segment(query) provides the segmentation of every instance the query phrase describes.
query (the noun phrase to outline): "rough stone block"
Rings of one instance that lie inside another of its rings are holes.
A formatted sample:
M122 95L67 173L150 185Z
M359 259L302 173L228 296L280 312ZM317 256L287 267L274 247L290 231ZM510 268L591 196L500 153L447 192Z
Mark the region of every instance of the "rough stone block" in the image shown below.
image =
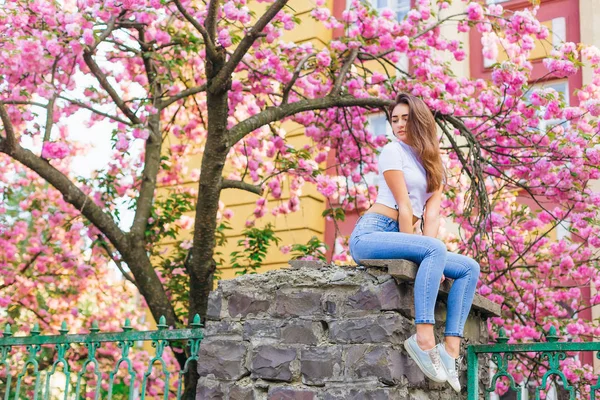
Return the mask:
M403 357L404 375L408 381L409 385L413 387L418 386L426 385L428 382L428 380L419 368L409 356Z
M329 336L331 341L337 343L382 343L401 344L408 337L412 327L405 318L395 313L389 313L374 317L368 317L345 319L330 322L329 327Z
M401 390L393 388L357 388L353 389L343 388L337 388L326 391L323 397L323 400L408 400L407 390Z
M400 298L396 305L391 309L399 312L406 317L414 318L415 314L414 301L414 285L410 283L406 282L398 282L397 286ZM438 303L436 307L440 304Z
M480 320L468 316L464 329L464 333L463 331L464 336L468 337L475 342L480 342L482 338L481 333Z
M406 357L399 351L388 346L378 345L353 345L347 349L345 377L351 379L364 379L375 378L387 385L394 385L399 383L404 372L404 367L405 363L402 359Z
M255 400L254 392L253 388L249 386L245 386L233 385L229 391L229 400Z
M386 281L378 286L377 289L379 301L381 305L381 310L400 310L406 307L405 301L407 296L403 296L399 286L394 279Z
M333 301L329 300L325 300L323 303L322 311L327 315L335 315L337 310L337 304Z
M297 344L316 345L319 341L319 337L322 333L322 329L320 323L316 322L301 320L296 320L289 322L281 328L281 342L287 344Z
M233 293L228 299L228 307L229 315L234 318L239 317L244 318L251 314L256 315L262 312L267 312L271 302L266 299L262 299L249 295L241 293Z
M268 400L316 400L315 392L301 388L291 387L274 387L269 390L268 395Z
M252 378L260 378L268 380L291 382L293 376L291 364L296 358L297 354L295 349L279 348L265 344L254 349L251 362L251 374Z
M361 287L356 293L348 297L347 305L350 310L358 310L377 311L381 309L381 304L378 295L376 291L369 287Z
M301 357L300 357L302 381L306 384L311 385L322 385L329 381L336 380L340 380L340 376L342 371L342 352L341 347L335 346L328 346L326 347L312 347L301 350Z
M239 322L227 321L207 321L205 325L204 333L205 337L230 336L241 337L242 331L241 325Z
M206 318L209 320L218 320L221 318L222 300L222 295L220 291L212 291L209 295Z
M223 389L218 381L211 380L205 377L201 377L198 381L196 393L196 400L222 400L225 396Z
M216 378L226 380L236 380L248 374L248 370L244 367L244 362L248 344L233 340L205 340L201 342L199 355L198 372L200 376L207 376L212 375Z
M322 297L322 311L325 316L355 315L358 316L362 315L373 314L374 311L360 309L361 305L357 303L361 302L359 292L363 289L368 292L367 285L363 285L363 287L359 286L355 288L345 288L337 287L331 290L327 290ZM348 306L349 298L353 296L357 296L353 302L354 308L349 305ZM369 296L365 292L364 296Z
M314 291L300 291L288 293L280 291L278 291L276 295L275 315L280 317L301 316L310 316L317 314L321 311L321 294Z
M262 319L258 320L245 320L243 328L243 340L260 339L279 339L281 336L280 321L269 319Z

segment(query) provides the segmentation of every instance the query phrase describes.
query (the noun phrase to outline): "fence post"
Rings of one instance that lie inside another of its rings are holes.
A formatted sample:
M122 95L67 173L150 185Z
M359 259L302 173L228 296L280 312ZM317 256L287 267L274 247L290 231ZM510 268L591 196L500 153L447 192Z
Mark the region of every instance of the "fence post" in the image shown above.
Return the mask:
M467 346L467 400L478 400L479 384L478 374L479 370L478 361L478 356L474 349L472 345Z

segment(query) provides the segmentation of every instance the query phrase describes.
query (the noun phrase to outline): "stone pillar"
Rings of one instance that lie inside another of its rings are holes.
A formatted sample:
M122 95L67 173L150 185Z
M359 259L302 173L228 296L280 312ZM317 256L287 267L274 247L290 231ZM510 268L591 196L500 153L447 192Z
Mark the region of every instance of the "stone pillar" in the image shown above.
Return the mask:
M351 268L299 263L303 268L278 270L256 275L247 275L219 283L218 289L211 294L204 338L201 344L198 366L200 377L196 400L220 399L241 400L305 400L462 399L466 394L457 394L446 384L437 384L428 380L408 357L402 345L403 341L414 332L414 311L412 285L406 276L402 280L389 274L387 267ZM465 332L465 343L486 343L488 339L485 318L498 310L486 310L480 306L470 314ZM439 300L436 312L436 334L441 338L446 304Z

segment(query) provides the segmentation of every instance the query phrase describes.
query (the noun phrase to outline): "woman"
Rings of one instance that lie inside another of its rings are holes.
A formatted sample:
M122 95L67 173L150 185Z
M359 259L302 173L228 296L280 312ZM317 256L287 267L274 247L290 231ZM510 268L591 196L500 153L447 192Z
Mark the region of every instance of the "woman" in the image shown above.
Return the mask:
M456 392L461 391L457 370L457 363L464 326L474 297L480 269L478 263L468 257L447 252L445 244L437 239L443 182L443 171L437 136L435 121L431 112L423 101L411 95L401 93L389 111L395 139L383 148L379 157L379 192L375 203L359 220L350 238L350 251L353 258L358 264L365 259L407 259L419 265L414 291L416 334L405 341L404 345L409 355L427 377L437 382L448 381ZM436 345L434 334L434 308L440 285L445 276L454 280L449 296L444 343ZM415 228L419 224L422 234L415 234Z

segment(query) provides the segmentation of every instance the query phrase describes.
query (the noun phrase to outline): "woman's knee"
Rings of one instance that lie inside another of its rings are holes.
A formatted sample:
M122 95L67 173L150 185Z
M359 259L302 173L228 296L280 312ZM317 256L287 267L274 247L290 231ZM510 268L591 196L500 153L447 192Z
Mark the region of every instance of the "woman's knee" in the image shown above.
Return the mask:
M468 259L467 265L469 274L473 277L477 279L480 275L480 266L478 262L470 258L466 258Z
M428 249L428 254L431 255L445 255L447 252L447 248L444 242L441 241L433 238L432 238L428 241L427 245Z

